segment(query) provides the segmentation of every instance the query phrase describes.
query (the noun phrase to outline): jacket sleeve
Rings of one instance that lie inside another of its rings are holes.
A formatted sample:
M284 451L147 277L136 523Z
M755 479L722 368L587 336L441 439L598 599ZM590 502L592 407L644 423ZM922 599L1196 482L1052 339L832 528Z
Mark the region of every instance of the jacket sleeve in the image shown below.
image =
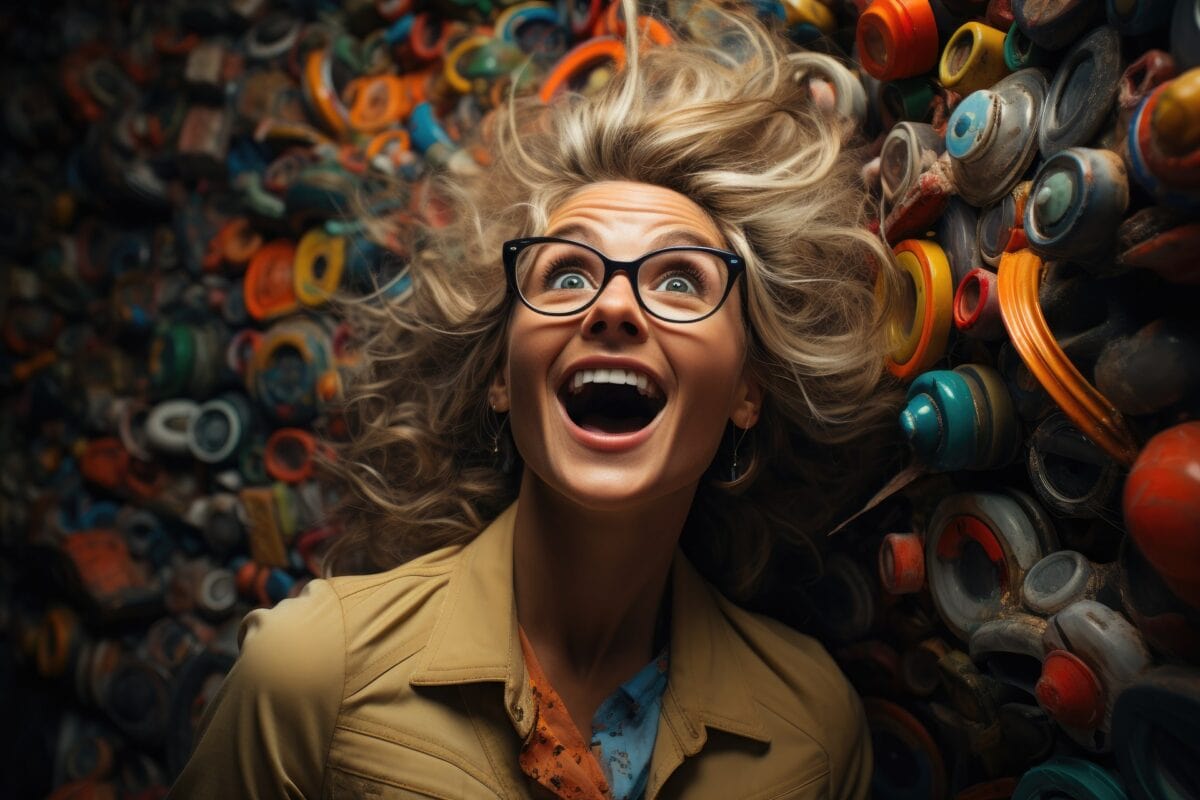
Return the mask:
M328 750L343 695L346 648L341 603L328 581L314 580L295 598L286 599L271 609L256 609L245 616L238 630L240 655L201 719L192 755L166 797L170 800L197 798L317 798L321 795Z

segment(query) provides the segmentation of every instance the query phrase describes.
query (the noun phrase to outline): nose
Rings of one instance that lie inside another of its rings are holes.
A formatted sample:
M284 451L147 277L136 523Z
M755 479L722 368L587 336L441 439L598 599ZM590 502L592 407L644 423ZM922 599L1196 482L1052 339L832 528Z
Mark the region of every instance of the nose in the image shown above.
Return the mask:
M584 338L602 340L623 340L629 342L640 342L646 339L648 327L644 313L638 302L628 275L622 272L614 275L608 284L604 286L595 302L587 310L581 324Z

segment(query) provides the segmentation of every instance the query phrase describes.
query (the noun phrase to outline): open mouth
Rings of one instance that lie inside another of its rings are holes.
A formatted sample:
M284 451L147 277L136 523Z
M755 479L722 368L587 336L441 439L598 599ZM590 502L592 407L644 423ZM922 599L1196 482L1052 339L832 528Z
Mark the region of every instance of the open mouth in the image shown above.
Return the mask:
M663 408L666 401L663 391L649 375L634 370L616 369L584 369L570 374L557 394L569 418L579 427L590 432L606 434L626 434L638 431L650 424Z

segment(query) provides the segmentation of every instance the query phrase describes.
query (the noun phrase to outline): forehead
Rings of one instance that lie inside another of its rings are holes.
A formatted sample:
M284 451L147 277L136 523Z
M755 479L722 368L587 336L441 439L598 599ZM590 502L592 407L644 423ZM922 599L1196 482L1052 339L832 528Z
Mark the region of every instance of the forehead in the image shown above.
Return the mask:
M573 236L587 240L606 239L610 237L642 236L658 234L667 231L691 232L698 243L721 247L724 238L707 212L689 198L673 190L649 184L624 181L609 181L590 184L578 190L549 212L546 235L560 235L569 231ZM604 242L590 241L596 245Z

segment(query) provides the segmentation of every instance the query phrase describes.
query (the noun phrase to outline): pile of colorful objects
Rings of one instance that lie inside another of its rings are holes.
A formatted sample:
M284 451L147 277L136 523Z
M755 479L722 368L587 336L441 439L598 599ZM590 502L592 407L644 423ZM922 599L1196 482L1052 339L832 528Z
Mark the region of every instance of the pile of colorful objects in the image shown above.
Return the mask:
M328 303L340 291L400 304L408 291L406 229L443 223L428 180L436 171L473 172L488 154L461 144L507 97L591 90L624 63L623 16L608 0L503 3L490 0L257 0L113 2L0 11L5 46L0 169L0 383L0 603L5 690L14 705L3 796L160 797L189 754L197 719L237 655L236 625L250 608L277 604L313 578L334 531L324 517L333 499L315 476L324 440L343 434L335 409L355 343ZM756 0L752 10L803 48L793 64L821 108L856 120L879 154L863 177L880 204L879 234L894 248L908 293L893 322L889 370L910 389L898 423L911 444L913 466L835 537L822 579L806 591L820 633L864 696L875 739L874 798L1157 798L1198 796L1200 787L1200 333L1196 321L1200 266L1200 1ZM663 46L703 23L679 0L642 7L641 30Z

